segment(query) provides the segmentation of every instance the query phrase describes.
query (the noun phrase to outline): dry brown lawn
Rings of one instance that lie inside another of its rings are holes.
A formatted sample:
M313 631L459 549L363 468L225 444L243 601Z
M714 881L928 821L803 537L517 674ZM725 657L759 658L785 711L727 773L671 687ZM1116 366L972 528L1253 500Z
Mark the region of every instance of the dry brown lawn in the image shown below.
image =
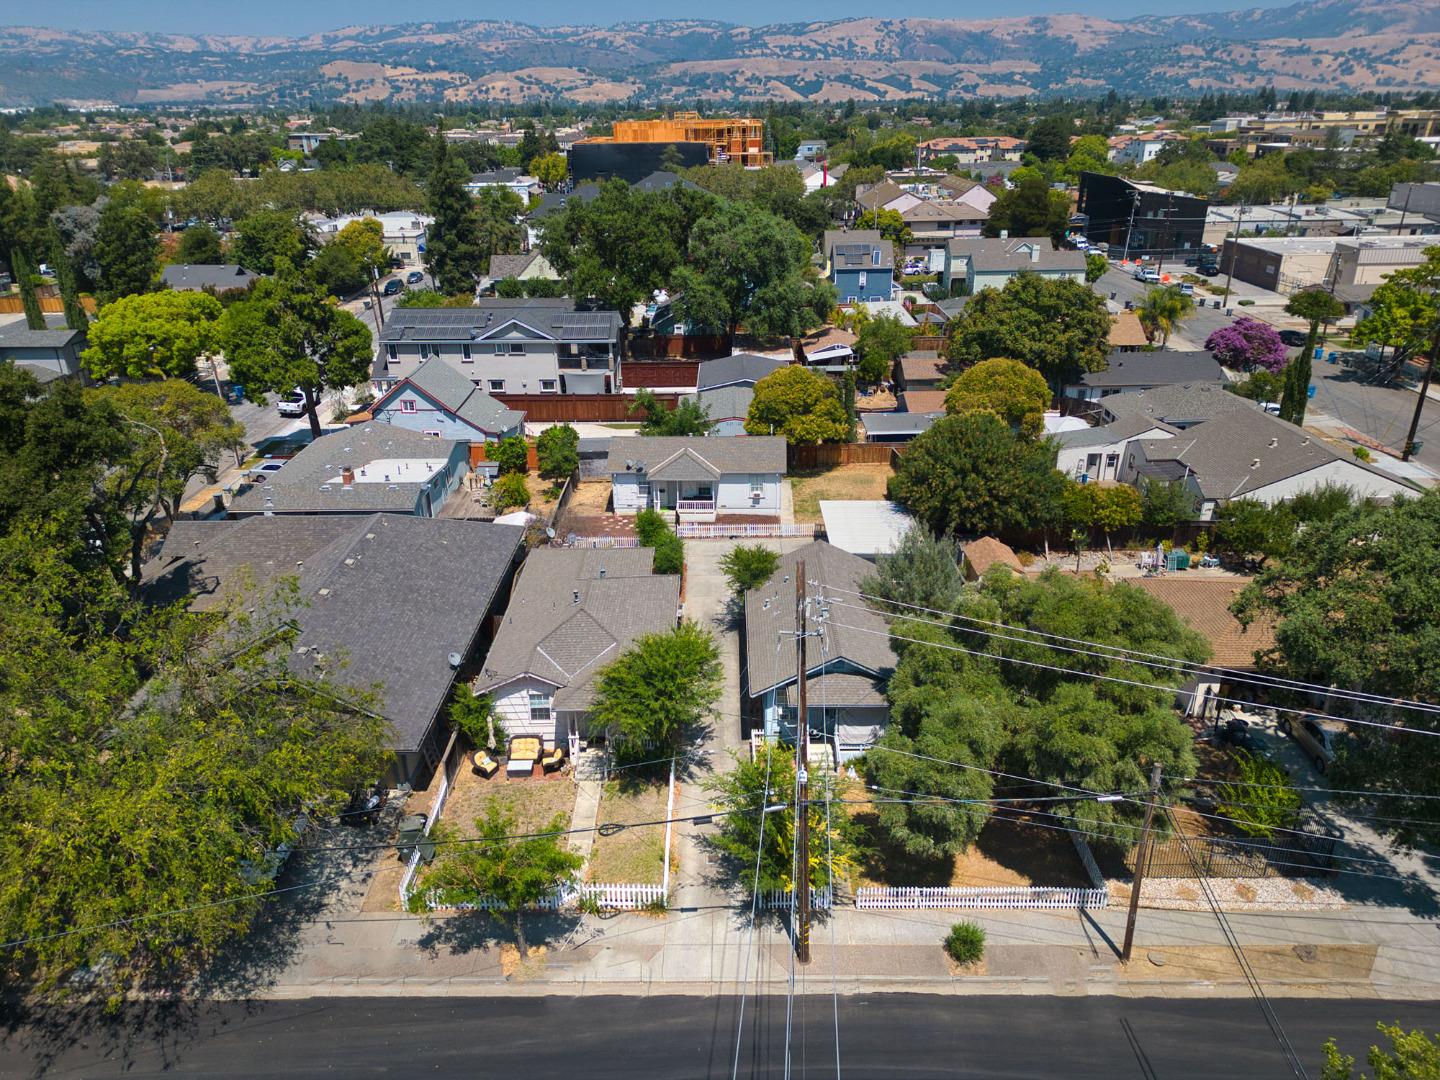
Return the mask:
M587 880L599 883L656 884L662 883L665 829L664 825L653 825L623 831L610 836L596 835L586 871ZM659 820L665 818L668 796L668 782L662 781L639 785L621 784L613 780L605 783L598 814L598 822L630 823Z
M443 821L465 836L475 836L474 821L492 805L500 807L514 816L517 832L536 832L546 830L557 815L565 818L561 828L568 828L575 801L575 785L568 775L555 774L541 778L537 777L515 780L507 779L503 770L487 781L463 764L442 814Z
M819 500L874 500L886 498L886 483L893 472L888 464L862 463L837 466L826 470L792 474L790 478L792 488L795 522L801 524L822 522Z

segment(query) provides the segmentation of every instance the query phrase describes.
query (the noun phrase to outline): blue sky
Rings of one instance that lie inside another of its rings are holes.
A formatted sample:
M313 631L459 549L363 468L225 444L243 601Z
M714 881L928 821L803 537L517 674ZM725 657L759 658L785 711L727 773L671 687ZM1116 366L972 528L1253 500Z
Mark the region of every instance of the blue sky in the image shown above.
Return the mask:
M608 23L649 18L721 18L730 22L754 24L880 15L897 18L906 15L952 18L987 18L1068 12L1123 18L1140 14L1172 14L1196 10L1194 0L1143 0L1139 3L1117 3L1113 0L1009 0L1000 6L984 0L966 0L937 9L921 7L899 10L875 0L807 0L778 4L764 0L735 0L723 6L689 0L615 0L599 5L590 0L559 0L523 5L434 0L417 3L389 0L254 0L240 3L209 0L65 0L61 4L32 6L15 1L0 18L0 24L53 26L58 28L237 34L301 34L355 24L386 24L412 21L505 18L539 24ZM1286 0L1250 0L1246 2L1208 4L1208 10L1278 6Z

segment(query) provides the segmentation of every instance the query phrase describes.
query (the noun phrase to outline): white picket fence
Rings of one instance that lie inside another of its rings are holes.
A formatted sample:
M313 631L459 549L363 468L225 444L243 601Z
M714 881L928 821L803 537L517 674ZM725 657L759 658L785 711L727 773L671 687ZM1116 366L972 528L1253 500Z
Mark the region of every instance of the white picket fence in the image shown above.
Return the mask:
M562 540L558 538L554 541L553 546L573 548L607 549L612 548L635 548L640 546L638 538L631 536L579 536L569 535Z
M759 906L766 910L782 909L787 910L791 907L793 890L774 889L760 892ZM833 891L829 888L811 888L811 910L828 910L832 907L834 899Z
M583 900L594 901L599 907L609 910L636 910L667 901L667 894L664 885L621 883L585 883L557 891L548 897L527 906L527 910L556 911L577 905ZM501 910L504 906L493 898L453 904L443 902L434 890L426 895L426 908L431 911L446 911Z
M1103 909L1108 905L1108 890L1100 888L1004 887L861 887L856 890L855 905L858 909L1031 908L1058 909L1062 908Z
M777 523L725 524L692 524L682 523L676 526L677 535L683 539L783 538L797 537L814 538L819 532L819 526L812 524L785 524Z

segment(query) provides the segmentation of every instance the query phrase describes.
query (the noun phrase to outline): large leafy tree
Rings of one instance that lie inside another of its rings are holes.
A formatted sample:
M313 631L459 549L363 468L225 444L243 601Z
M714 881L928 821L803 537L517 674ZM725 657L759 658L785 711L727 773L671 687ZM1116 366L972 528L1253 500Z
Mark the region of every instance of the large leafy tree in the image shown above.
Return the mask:
M985 289L972 299L955 323L946 343L946 355L953 365L964 366L1000 356L1018 360L1040 371L1054 389L1073 374L1103 370L1109 350L1108 341L1112 319L1100 296L1080 282L1046 279L1032 273L1020 273L1001 289Z
M719 564L733 593L738 597L768 581L778 569L780 556L778 551L760 544L750 545L737 544L724 555Z
M1150 288L1134 312L1151 340L1158 338L1161 346L1167 345L1170 337L1180 322L1194 314L1195 306L1191 297L1184 294L1177 285Z
M1367 1064L1374 1071L1373 1080L1434 1080L1440 1076L1440 1040L1417 1028L1406 1032L1398 1023L1390 1025L1378 1021L1377 1028L1389 1041L1390 1049L1383 1049L1378 1045L1372 1045L1366 1057ZM1333 1037L1324 1044L1321 1080L1356 1080L1354 1057L1340 1053ZM1362 1074L1359 1080L1371 1080Z
M222 240L218 231L208 224L202 222L190 226L183 231L176 253L176 260L182 264L215 265L223 262Z
M1044 377L1036 370L1018 361L1005 358L991 358L969 367L956 378L946 395L946 412L955 415L966 415L977 412L989 412L999 417L1019 433L1034 438L1043 432L1044 413L1051 403L1051 391Z
M959 567L959 545L949 536L937 536L922 525L916 525L906 532L893 552L877 556L875 573L862 581L861 591L897 605L895 612L904 616L904 604L942 611L952 610L963 590L964 579Z
M883 239L901 247L910 242L913 237L912 231L898 211L883 208L866 211L859 215L855 223L856 229L876 229Z
M1049 526L1057 520L1065 479L1054 469L1054 450L1048 444L1018 436L1002 419L988 413L944 417L914 441L902 458L888 488L890 498L907 507L936 534L966 535L996 533L1011 535Z
M1353 505L1312 518L1303 530L1291 528L1288 544L1242 592L1235 609L1243 622L1266 616L1277 620L1272 668L1296 680L1392 697L1440 704L1440 579L1433 571L1431 554L1440 542L1440 494L1430 492L1413 499L1398 499L1390 506ZM1385 789L1416 794L1414 799L1387 799L1387 816L1409 819L1397 830L1408 839L1437 833L1440 821L1440 738L1355 728L1335 773L1336 787ZM1430 732L1440 731L1435 714L1397 709L1382 712L1377 718ZM1365 717L1359 705L1335 705L1335 713ZM1303 695L1299 705L1319 711L1322 699Z
M641 636L626 652L598 673L590 723L598 730L607 731L611 744L635 758L678 748L681 738L703 720L720 694L722 677L719 650L710 633L688 619L672 631Z
M218 349L221 305L215 297L199 292L166 291L126 296L105 306L88 334L89 346L81 356L89 374L97 380L120 376L131 379L166 378L187 378L195 374L197 359Z
M696 398L684 397L671 408L656 398L652 391L642 388L637 393L628 410L628 415L638 415L643 418L639 434L649 436L702 436L707 434L711 426L707 408Z
M1247 317L1241 317L1231 324L1211 332L1204 345L1222 365L1242 371L1261 369L1272 373L1279 372L1286 363L1288 352L1277 331L1267 324Z
M992 205L983 229L986 236L999 236L1003 230L1011 237L1045 236L1057 244L1062 240L1069 223L1070 211L1069 199L1063 192L1052 189L1042 173L1026 169L1027 174L1012 187L1002 191Z
M325 389L352 387L364 381L368 375L372 343L370 332L358 318L336 306L326 291L281 259L273 276L257 281L249 296L227 308L221 322L221 337L234 381L261 392L288 392L298 387L304 395L312 433L316 438L322 433L317 406Z
M101 212L96 233L95 256L98 267L98 294L102 305L129 295L150 291L159 270L159 243L152 219L138 207L113 200Z
M792 444L832 442L843 441L848 430L847 420L834 384L822 375L798 365L788 365L758 380L745 425L747 435L782 435Z
M293 265L301 265L314 246L312 239L293 210L259 210L239 221L231 243L231 255L235 262L260 274L273 274L281 260Z
M491 187L482 190L476 200L477 236L484 253L487 270L490 257L497 254L515 254L520 252L526 234L519 217L525 212L525 204L519 195L505 188Z
M895 361L909 350L915 334L914 329L905 325L894 315L883 314L876 317L864 319L859 325L856 344L856 350L859 356L858 373L860 378L869 383L877 383L889 378Z
M479 238L479 217L474 200L464 186L468 178L462 160L450 151L447 140L439 137L435 142L427 193L428 209L434 220L427 232L426 260L428 269L440 291L446 294L473 293L476 283L488 268L488 255Z

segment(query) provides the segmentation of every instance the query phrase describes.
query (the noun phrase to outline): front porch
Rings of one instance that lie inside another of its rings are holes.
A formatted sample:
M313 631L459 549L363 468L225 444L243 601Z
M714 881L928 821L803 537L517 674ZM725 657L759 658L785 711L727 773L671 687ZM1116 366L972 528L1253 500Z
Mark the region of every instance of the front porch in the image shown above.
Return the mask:
M677 523L688 524L711 523L716 522L717 506L714 484L706 483L671 481L673 482L652 484L650 507L663 513L672 512Z

